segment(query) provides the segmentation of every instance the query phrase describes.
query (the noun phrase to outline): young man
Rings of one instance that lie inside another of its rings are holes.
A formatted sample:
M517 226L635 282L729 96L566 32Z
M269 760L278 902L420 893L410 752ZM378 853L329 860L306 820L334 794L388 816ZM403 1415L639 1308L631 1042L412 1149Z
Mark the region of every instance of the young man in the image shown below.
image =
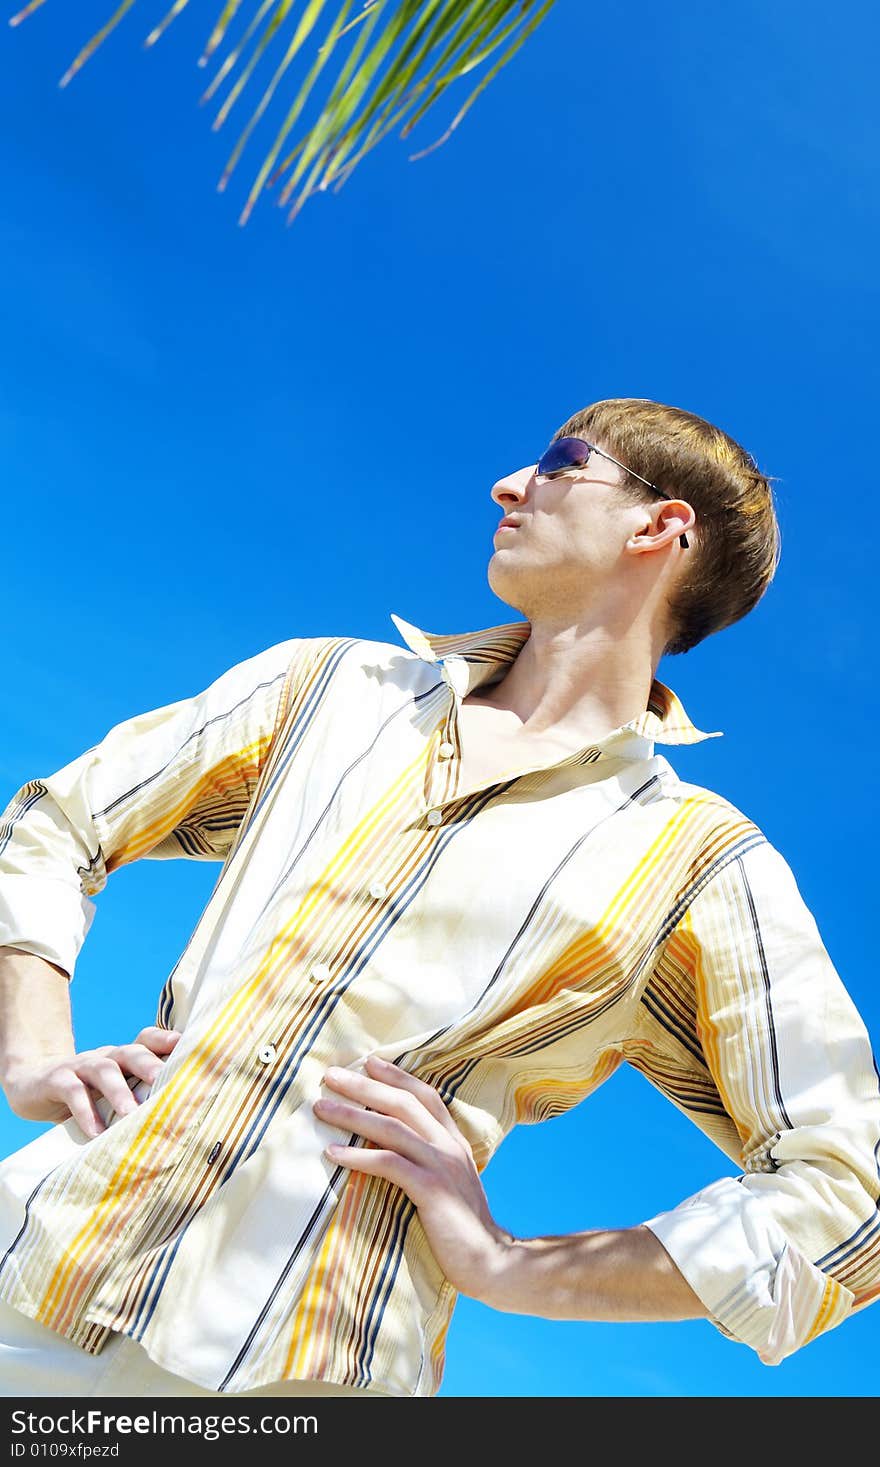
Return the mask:
M55 1124L0 1165L0 1331L7 1393L153 1393L316 1392L432 1396L441 1385L446 1331L459 1292L504 1310L564 1319L672 1320L701 1316L773 1365L869 1302L880 1292L880 1096L869 1038L784 859L749 817L713 791L681 781L656 746L707 739L655 673L662 655L681 653L749 613L776 572L780 540L769 483L743 448L700 417L642 399L598 402L564 425L542 458L498 481L491 494L503 513L488 571L491 588L528 619L455 635L432 635L394 617L405 646L335 635L291 639L229 669L201 694L125 721L74 762L16 792L0 829L0 1076L15 1113ZM492 1218L479 1174L508 1132L579 1104L625 1061L641 1071L741 1169L635 1227L522 1240ZM160 993L156 1020L132 1044L75 1052L67 986L109 873L142 856L223 860L217 884L188 945Z

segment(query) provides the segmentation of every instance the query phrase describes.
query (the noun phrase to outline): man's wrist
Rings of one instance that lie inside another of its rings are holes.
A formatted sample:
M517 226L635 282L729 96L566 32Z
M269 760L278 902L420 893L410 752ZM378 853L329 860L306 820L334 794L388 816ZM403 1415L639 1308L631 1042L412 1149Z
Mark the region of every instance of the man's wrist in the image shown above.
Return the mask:
M27 1054L10 1052L0 1057L0 1086L10 1106L36 1077L55 1067L70 1063L76 1056L76 1051L72 1046L69 1051L48 1053Z
M601 1236L597 1233L556 1236L517 1237L507 1232L500 1241L485 1275L485 1287L481 1292L481 1301L501 1312L532 1315L545 1318L567 1319L591 1317L588 1308L582 1311L585 1283L583 1242L589 1236Z
M525 1313L532 1312L525 1305L529 1259L527 1253L529 1244L541 1240L519 1238L508 1232L502 1231L485 1269L484 1280L479 1296L481 1302L498 1311L514 1313Z

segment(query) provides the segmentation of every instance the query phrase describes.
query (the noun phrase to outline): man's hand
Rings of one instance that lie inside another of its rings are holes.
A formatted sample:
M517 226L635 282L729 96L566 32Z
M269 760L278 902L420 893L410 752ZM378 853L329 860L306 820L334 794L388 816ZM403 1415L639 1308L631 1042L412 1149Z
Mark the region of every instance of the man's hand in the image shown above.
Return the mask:
M37 1064L17 1067L5 1080L3 1087L12 1112L25 1119L55 1122L75 1119L86 1135L94 1137L106 1128L96 1106L96 1100L105 1097L120 1117L137 1109L139 1104L131 1089L128 1077L154 1083L164 1064L163 1056L168 1056L180 1037L181 1032L148 1025L138 1033L135 1042L125 1045L104 1045L84 1052L49 1058L42 1056Z
M488 1280L501 1269L512 1237L493 1221L469 1143L455 1124L437 1090L391 1063L371 1054L366 1061L369 1076L340 1067L329 1067L322 1080L339 1095L318 1098L313 1107L316 1116L345 1132L355 1132L376 1143L372 1148L330 1144L325 1151L331 1160L360 1171L381 1176L400 1186L415 1204L435 1259L456 1290L475 1298L481 1297Z
M469 1144L453 1121L438 1091L393 1064L370 1055L365 1062L369 1074L332 1066L322 1078L340 1097L321 1097L313 1104L314 1113L330 1125L368 1138L374 1146L327 1145L329 1159L398 1184L415 1204L434 1256L455 1289L502 1311L562 1319L625 1320L675 1320L706 1316L706 1308L651 1231L646 1226L523 1239L501 1229L491 1216Z

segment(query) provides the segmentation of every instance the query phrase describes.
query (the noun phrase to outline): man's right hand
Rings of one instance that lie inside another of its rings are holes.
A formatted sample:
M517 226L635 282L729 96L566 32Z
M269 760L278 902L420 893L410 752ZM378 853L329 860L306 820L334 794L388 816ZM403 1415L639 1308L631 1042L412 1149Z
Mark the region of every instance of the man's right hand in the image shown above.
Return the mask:
M106 1129L95 1102L105 1096L114 1111L121 1116L137 1109L139 1102L132 1093L129 1077L153 1084L164 1066L165 1060L180 1038L180 1031L148 1026L140 1031L134 1042L126 1045L105 1045L79 1053L47 1059L43 1055L37 1064L18 1067L5 1077L3 1087L8 1103L15 1114L25 1119L54 1122L75 1119L86 1135L96 1136Z

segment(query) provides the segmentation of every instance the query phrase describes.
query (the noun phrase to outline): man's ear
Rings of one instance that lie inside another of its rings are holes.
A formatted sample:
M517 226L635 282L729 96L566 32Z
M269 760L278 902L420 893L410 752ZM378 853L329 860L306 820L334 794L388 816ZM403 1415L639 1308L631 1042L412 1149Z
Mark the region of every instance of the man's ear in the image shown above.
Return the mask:
M649 511L645 530L641 534L644 541L650 543L666 531L670 531L670 538L678 538L684 533L691 531L695 522L695 513L685 501L676 500L668 501L663 500L656 508Z
M662 520L655 510L646 509L644 521L638 529L632 532L628 538L627 544L632 544L634 549L652 549L657 537L665 527Z

